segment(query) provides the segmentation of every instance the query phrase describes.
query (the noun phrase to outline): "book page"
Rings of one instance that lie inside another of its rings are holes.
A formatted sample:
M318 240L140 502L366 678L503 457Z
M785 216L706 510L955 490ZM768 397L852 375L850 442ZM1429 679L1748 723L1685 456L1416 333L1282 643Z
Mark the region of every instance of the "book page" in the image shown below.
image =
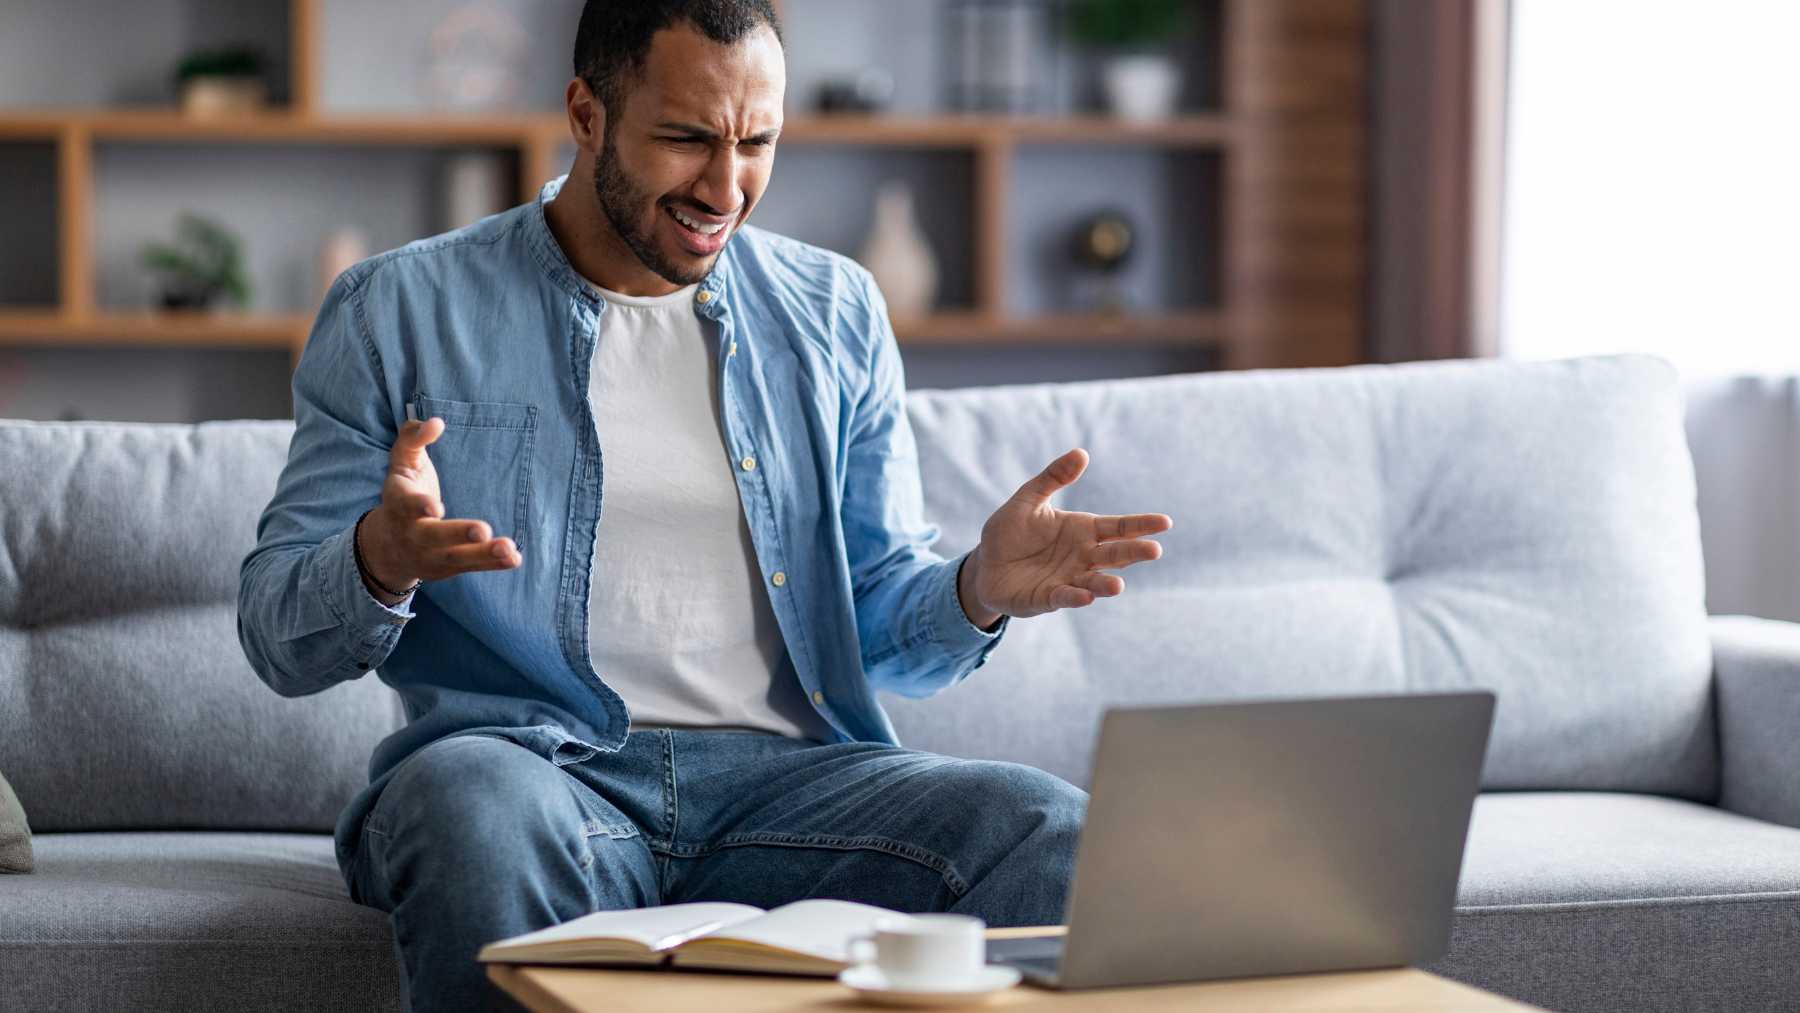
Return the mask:
M880 907L838 900L805 900L778 907L759 917L707 934L694 945L710 947L714 943L743 943L764 946L848 964L848 944L851 937L872 931L875 922L882 917L907 917L902 913Z
M490 944L483 952L496 952L548 944L601 939L630 941L652 951L668 948L695 935L756 918L764 913L762 909L747 905L727 903L692 903L633 909L596 912L550 927Z

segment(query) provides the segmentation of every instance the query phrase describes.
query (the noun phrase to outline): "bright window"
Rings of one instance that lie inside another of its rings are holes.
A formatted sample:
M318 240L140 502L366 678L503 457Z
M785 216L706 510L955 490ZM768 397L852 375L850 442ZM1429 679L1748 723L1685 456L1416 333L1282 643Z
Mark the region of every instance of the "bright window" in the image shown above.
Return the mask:
M1792 0L1712 0L1700 4L1659 0L1514 0L1508 101L1500 329L1503 354L1533 358L1626 351L1659 353L1690 373L1800 371L1800 58L1800 3Z

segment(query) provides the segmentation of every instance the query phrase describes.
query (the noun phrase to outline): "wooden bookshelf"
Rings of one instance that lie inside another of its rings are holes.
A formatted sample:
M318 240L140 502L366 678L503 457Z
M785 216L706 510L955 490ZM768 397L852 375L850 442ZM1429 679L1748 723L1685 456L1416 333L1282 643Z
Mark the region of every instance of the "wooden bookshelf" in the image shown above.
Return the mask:
M841 145L970 152L974 165L971 227L974 306L895 322L896 335L909 344L1185 343L1220 347L1227 366L1338 365L1362 360L1363 270L1366 0L1222 0L1223 111L1140 125L1094 116L1055 118L974 115L791 117L783 128L783 145ZM290 0L290 106L255 116L198 119L164 108L0 110L0 141L54 144L58 183L59 305L0 309L0 344L61 343L299 348L311 326L304 314L126 312L99 308L94 292L94 147L109 143L481 147L513 152L518 159L521 201L533 199L544 181L568 169L557 164L568 134L564 115L327 114L319 108L320 0ZM1219 250L1220 306L1124 316L1087 314L1014 315L1007 290L1009 195L1018 158L1034 146L1125 147L1216 152L1222 164Z
M142 310L99 311L81 316L53 310L0 310L0 345L41 344L47 335L59 344L261 348L295 348L304 341L311 328L311 316L301 313L284 314ZM1079 344L1096 340L1151 344L1214 342L1224 338L1224 320L1221 314L1207 311L1156 315L1054 314L1004 318L971 311L947 311L920 318L897 318L892 322L898 339L912 344Z
M65 312L20 310L0 311L0 344L40 344L46 335L60 345L141 345L175 347L293 348L304 341L312 322L307 314L273 314L145 310L109 310L80 315Z

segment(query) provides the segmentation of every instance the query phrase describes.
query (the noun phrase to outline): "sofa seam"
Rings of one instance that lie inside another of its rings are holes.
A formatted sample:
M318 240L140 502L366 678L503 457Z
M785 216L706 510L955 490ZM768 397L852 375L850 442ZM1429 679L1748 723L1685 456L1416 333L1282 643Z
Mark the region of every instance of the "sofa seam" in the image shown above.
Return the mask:
M1800 890L1737 894L1719 894L1642 898L1619 898L1602 900L1459 906L1454 910L1457 916L1519 913L1552 914L1577 914L1600 910L1643 907L1690 907L1750 903L1784 903L1800 901Z

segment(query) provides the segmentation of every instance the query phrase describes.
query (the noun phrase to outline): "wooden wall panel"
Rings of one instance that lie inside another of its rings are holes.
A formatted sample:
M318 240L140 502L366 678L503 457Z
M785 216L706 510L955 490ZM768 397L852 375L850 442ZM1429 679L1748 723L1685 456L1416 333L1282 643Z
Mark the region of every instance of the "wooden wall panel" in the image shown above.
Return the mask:
M1225 102L1237 134L1225 166L1225 310L1231 336L1224 363L1231 368L1347 365L1366 359L1368 13L1364 0L1227 0L1224 9L1226 39Z

